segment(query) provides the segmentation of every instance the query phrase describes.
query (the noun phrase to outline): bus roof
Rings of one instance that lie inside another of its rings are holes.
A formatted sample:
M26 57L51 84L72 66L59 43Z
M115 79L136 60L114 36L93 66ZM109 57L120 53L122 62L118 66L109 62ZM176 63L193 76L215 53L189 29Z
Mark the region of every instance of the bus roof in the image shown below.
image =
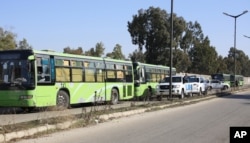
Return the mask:
M156 65L144 63L139 62L135 62L139 65L145 66L149 67L160 68L170 69L170 67L161 65ZM174 66L172 69L176 70L175 69Z
M56 52L48 50L34 50L34 53L39 54L51 55L64 57L71 58L79 58L83 59L98 60L104 60L108 62L115 62L126 63L131 64L131 61L121 60L113 59L109 58L95 57L91 56L79 55L75 54L63 53Z

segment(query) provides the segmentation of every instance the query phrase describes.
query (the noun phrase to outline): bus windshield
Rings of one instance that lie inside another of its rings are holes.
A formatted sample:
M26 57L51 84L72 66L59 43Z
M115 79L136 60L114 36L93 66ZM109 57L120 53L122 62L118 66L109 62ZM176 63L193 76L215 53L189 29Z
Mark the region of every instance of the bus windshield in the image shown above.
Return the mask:
M10 60L12 59L7 59L5 60L1 58L0 61L0 90L4 90L11 89L9 90L16 89L29 89L34 87L34 67L33 62L26 59L24 60L16 59Z

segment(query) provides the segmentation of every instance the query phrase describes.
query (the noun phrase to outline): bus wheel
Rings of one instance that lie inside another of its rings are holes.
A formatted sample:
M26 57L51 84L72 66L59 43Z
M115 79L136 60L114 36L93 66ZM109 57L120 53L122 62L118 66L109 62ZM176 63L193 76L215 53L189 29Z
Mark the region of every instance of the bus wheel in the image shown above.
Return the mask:
M119 95L117 89L112 89L111 94L111 101L110 101L112 105L118 104L118 101L119 97L118 99Z
M66 108L64 109L69 108L69 96L65 91L61 90L60 90L57 95L57 108L58 106L60 110L60 108Z

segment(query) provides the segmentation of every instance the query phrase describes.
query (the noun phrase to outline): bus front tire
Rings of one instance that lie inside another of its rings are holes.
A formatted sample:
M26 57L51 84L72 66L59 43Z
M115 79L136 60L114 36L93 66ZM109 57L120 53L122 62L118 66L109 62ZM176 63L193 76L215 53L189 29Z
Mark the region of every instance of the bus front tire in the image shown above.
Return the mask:
M66 91L60 90L57 95L57 106L60 110L61 108L65 109L69 108L69 95L65 92Z

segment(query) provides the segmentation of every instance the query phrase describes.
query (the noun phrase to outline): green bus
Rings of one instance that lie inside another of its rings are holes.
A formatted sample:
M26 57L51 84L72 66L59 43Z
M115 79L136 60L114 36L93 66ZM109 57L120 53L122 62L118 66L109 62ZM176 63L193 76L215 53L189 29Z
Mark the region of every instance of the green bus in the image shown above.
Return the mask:
M134 91L133 72L133 66L131 61L116 60L107 58L92 57L54 52L50 51L24 50L8 50L4 51L0 51L0 106L5 107L21 107L29 109L33 109L34 107L57 106L67 108L72 104L86 103L91 102L109 102L115 105L120 100L127 100L133 98Z
M229 84L232 88L233 87L235 86L235 81L237 81L239 86L243 86L244 84L244 77L241 75L235 75L235 76L231 74L217 73L216 74L212 74L211 77L212 79L216 79Z
M170 68L166 66L158 65L147 64L138 62L134 62L133 64L134 74L135 93L135 97L139 97L140 99L144 99L149 97L155 94L156 90L156 86L164 77L169 76L170 72ZM172 68L172 75L176 75L176 69L174 68Z
M238 82L238 86L243 86L244 84L244 77L241 75L234 75L236 76L232 75L231 76L231 85L233 86L237 86L235 82L235 85L234 82L237 81Z
M213 74L212 73L211 78L214 79L221 81L230 85L231 87L231 74L217 73Z

